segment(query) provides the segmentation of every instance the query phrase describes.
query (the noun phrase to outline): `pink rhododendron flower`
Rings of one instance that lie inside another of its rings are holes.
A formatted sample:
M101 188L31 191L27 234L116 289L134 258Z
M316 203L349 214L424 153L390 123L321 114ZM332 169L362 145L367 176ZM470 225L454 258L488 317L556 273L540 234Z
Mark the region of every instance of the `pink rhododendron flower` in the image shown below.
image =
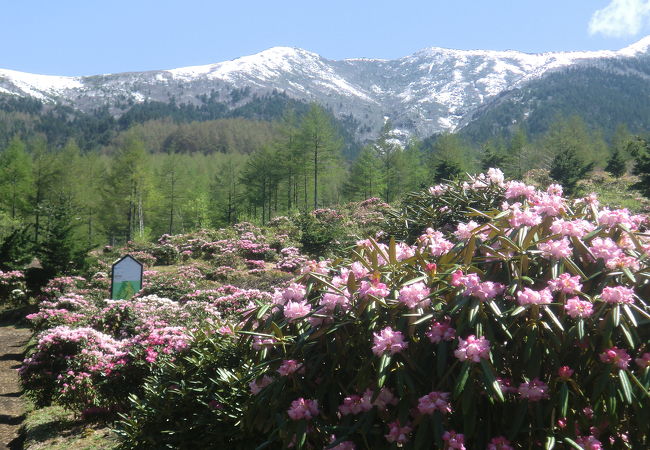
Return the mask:
M498 168L489 168L487 172L487 176L492 183L500 186L504 184L504 173Z
M519 305L523 306L532 304L537 305L549 304L552 303L553 297L551 291L547 288L540 291L536 291L529 288L524 288L524 290L517 292L517 297Z
M529 401L533 402L548 398L548 386L543 382L537 378L535 378L529 382L525 382L520 384L518 391L521 397Z
M598 219L600 226L613 227L617 225L622 225L630 230L636 230L638 225L637 224L638 219L634 220L628 209L611 210L604 208L599 214Z
M447 191L448 187L447 185L439 184L428 188L428 192L433 196L436 197L441 195L445 192Z
M574 370L573 370L568 366L563 366L558 369L558 375L559 377L564 379L568 379L574 374Z
M347 415L351 414L355 415L360 413L369 411L373 406L371 401L372 397L372 392L369 396L367 395L362 396L356 395L352 395L344 398L343 403L339 406L339 410L342 415Z
M620 258L625 256L623 252L613 240L609 238L594 238L589 249L593 255L597 258L602 258L606 263L610 260L616 258Z
M459 337L459 344L457 348L454 352L455 357L462 361L469 360L473 362L480 362L480 359L488 359L490 351L490 343L486 338L482 337L477 338L473 335L469 335L465 340Z
M350 267L351 272L352 272L357 280L358 280L368 275L369 271L361 262L357 261L353 263L352 263Z
M438 343L442 341L452 341L455 337L455 330L450 324L451 319L447 318L444 322L437 322L432 323L431 327L426 333L426 335L432 343Z
M466 288L462 295L470 296L474 296L482 300L485 300L493 298L502 293L505 289L504 285L491 281L481 282L477 274L472 273L465 275L459 269L456 272L452 274L451 284L454 286L463 286Z
M466 223L459 223L456 230L453 234L460 240L467 240L471 238L474 230L480 226L476 221L470 221ZM484 241L488 238L489 234L489 228L477 234L478 238Z
M580 276L572 276L567 273L563 273L557 278L553 279L548 282L548 287L553 291L559 291L568 294L572 294L578 291L582 291L582 285L580 282Z
M388 405L397 405L398 401L397 397L393 393L390 389L386 387L382 387L379 392L373 404L375 406L381 411L387 410ZM372 390L369 389L364 392L364 397L372 398L373 394Z
M400 242L396 244L396 258L399 262L410 258L414 256L416 248L410 246L404 243Z
M363 298L369 296L373 296L379 298L384 298L389 295L390 291L385 284L375 280L371 281L373 282L362 281L359 289L359 295Z
M573 250L568 239L563 237L561 240L551 240L538 244L538 248L541 252L542 256L549 259L552 258L556 259L567 258L571 256Z
M305 316L311 312L311 305L305 300L303 301L296 301L298 302L291 301L287 302L284 307L284 315L289 321L293 321L297 319Z
M345 290L344 295L336 293L327 292L320 298L319 304L325 308L328 312L335 311L336 306L340 306L344 310L348 310L350 300L347 294L347 290Z
M533 209L537 214L554 217L565 211L565 200L560 196L541 193L541 194L536 196L532 199Z
M509 220L510 225L514 228L524 225L525 226L534 226L540 224L542 220L542 218L537 212L532 209L526 209L522 210L516 206L512 208L512 214Z
M405 349L408 345L404 340L403 334L399 331L393 331L391 327L386 327L378 333L373 333L374 337L373 341L374 343L372 350L375 355L380 356L387 352L393 355L400 352Z
M398 300L405 305L410 308L414 308L427 297L430 293L430 289L422 282L418 282L405 286L399 291L399 295ZM430 303L429 299L426 303Z
M487 450L514 450L514 447L512 447L509 440L502 436L498 436L500 437L495 437L491 439L487 446Z
M440 411L443 414L451 413L452 409L449 401L450 393L435 391L419 398L417 409L422 414L432 414L436 410Z
M528 186L521 182L517 181L507 181L506 186L505 199L515 198L520 196L524 196L530 199L535 195L536 191L535 186Z
M574 297L567 300L564 307L568 315L573 318L578 318L576 317L584 318L589 317L593 312L593 305L590 301L582 300L577 297Z
M298 371L304 371L303 365L294 360L284 360L280 366L276 371L282 376L288 376Z
M406 443L409 439L409 435L412 431L412 429L407 422L403 427L398 420L397 420L388 424L389 428L389 433L384 436L388 442L401 444Z
M643 369L649 367L650 367L650 352L645 352L640 358L636 358L635 361L638 366Z
M343 441L338 444L332 447L328 447L329 450L356 450L356 448L355 444L351 441ZM334 436L332 436L330 443L332 443L336 441L338 439Z
M319 415L318 400L305 399L301 397L297 399L292 402L290 407L287 412L289 416L292 420L303 420L301 419L310 420Z
M440 256L449 252L453 247L453 243L445 239L443 233L442 233L431 228L427 228L424 234L419 237L419 242L424 245L433 256Z
M552 184L547 187L547 188L546 192L551 195L562 196L563 192L563 188L561 185L557 184Z
M557 219L551 224L550 231L555 234L560 234L564 236L569 236L581 238L588 233L594 230L595 226L591 222L584 220L565 221L564 219Z
M576 443L581 446L585 450L602 450L603 448L602 443L592 435L588 436L578 436L576 439Z
M631 358L625 349L620 349L614 346L600 354L599 357L602 362L616 365L620 369L627 369Z
M257 395L263 388L269 385L273 382L273 379L267 375L265 375L259 380L254 380L249 383L250 390L253 395Z
M464 444L464 435L460 433L455 433L457 432L453 431L445 431L442 438L445 442L448 449L452 449L465 450L466 448Z
M602 300L608 303L617 304L633 304L635 300L634 297L634 289L623 286L619 286L609 287L610 286L604 288L600 296Z

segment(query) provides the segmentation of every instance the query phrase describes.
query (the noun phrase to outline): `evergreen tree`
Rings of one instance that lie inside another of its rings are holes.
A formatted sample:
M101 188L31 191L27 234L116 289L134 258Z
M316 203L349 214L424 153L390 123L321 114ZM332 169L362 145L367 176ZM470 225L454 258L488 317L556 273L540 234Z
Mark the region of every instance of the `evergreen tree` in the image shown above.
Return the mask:
M502 140L493 139L486 142L483 146L480 162L482 171L486 171L490 168L502 168L506 166L508 159Z
M610 157L607 162L607 167L606 165L605 170L615 177L618 178L625 174L626 170L626 163L622 156L622 155L618 148L614 148L612 153Z
M401 178L403 166L401 159L402 150L400 145L391 134L393 130L392 124L388 119L383 126L379 136L372 147L379 162L381 169L381 179L383 186L383 196L386 202L391 202L400 191L399 186Z
M471 169L471 165L468 161L469 150L460 139L457 135L447 133L439 136L433 145L430 168L431 178L436 182L457 177L464 171Z
M31 166L31 160L25 149L25 145L18 137L14 137L11 141L8 146L0 155L0 189L2 206L10 215L13 220L18 216L26 214L29 194L32 179Z
M576 150L572 147L568 147L562 151L558 151L555 155L551 163L549 174L552 179L560 183L564 187L564 191L568 194L573 194L579 180L583 179L587 173L593 169L594 162L587 163L579 157Z
M61 198L56 202L49 204L46 209L48 220L48 224L44 238L38 247L39 259L44 270L49 278L61 275L68 275L82 269L85 264L85 256L87 249L81 245L75 231L79 224L79 220L74 216L72 211L65 199Z
M147 155L143 143L139 138L131 133L117 150L106 178L102 194L104 207L102 208L103 220L107 226L109 234L113 239L123 237L128 241L134 238L136 234L141 236L145 233L144 222L145 203L148 199L150 192L149 166L147 160Z
M344 184L344 192L349 200L362 200L376 196L379 192L380 188L380 171L374 150L369 146L365 145L352 165L350 169L348 178Z
M650 198L650 145L645 139L637 138L629 143L628 148L634 159L633 174L637 175L640 180L633 187L642 192L645 196Z
M342 145L330 118L322 108L313 102L308 111L303 118L299 132L300 146L309 157L312 169L313 189L313 203L314 209L317 209L319 204L319 175L326 166L334 160L338 160Z

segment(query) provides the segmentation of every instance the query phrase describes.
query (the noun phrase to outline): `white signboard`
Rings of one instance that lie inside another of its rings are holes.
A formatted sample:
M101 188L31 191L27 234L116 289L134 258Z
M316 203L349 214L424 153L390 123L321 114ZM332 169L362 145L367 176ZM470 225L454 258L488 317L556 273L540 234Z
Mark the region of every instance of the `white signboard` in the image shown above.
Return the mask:
M142 288L142 279L143 265L130 255L127 255L112 265L111 299L127 299L131 297Z

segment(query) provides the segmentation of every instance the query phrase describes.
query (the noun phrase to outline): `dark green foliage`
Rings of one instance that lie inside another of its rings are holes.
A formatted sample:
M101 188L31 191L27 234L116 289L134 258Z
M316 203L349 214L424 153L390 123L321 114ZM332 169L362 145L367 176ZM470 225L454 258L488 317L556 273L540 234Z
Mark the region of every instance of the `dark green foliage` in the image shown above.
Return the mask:
M31 238L31 226L27 225L14 230L4 239L0 245L0 270L6 271L22 269L34 258L34 247Z
M441 160L435 167L433 178L435 182L441 182L444 180L448 180L456 178L462 173L462 168L459 162L452 160Z
M493 184L488 188L476 190L470 189L463 189L460 180L450 183L451 188L438 195L434 195L428 190L410 193L406 195L398 206L388 211L384 231L389 236L412 243L429 227L439 230L451 230L460 222L466 220L467 213L473 210L489 211L498 208L504 200L503 189ZM476 221L481 221L477 217Z
M312 212L303 212L297 218L297 223L300 229L300 242L304 252L313 255L324 255L331 251L339 250L352 242L345 242L346 232L345 227L342 221L342 217L336 211L327 209L320 209Z
M44 270L50 278L60 275L68 275L84 269L87 249L81 245L75 231L78 225L69 205L62 204L50 204L48 213L49 223L43 241L39 243L38 250L39 259Z
M560 151L554 156L549 173L552 179L563 185L564 191L568 194L574 193L578 182L585 177L587 173L593 169L593 163L585 163L571 148L564 151Z
M234 340L218 334L212 333L198 336L187 355L172 362L168 362L159 368L158 372L146 379L141 395L129 397L131 409L129 415L123 415L118 425L118 433L123 439L122 448L129 449L143 448L212 449L254 449L260 442L256 436L243 435L238 424L248 397L249 369L243 364L241 349Z
M635 165L634 163L633 173L641 179L634 187L642 192L645 196L650 197L650 147L645 139L637 138L630 147L631 152L634 157Z
M650 86L647 82L647 77L650 72L650 58L627 58L624 60L608 61L608 65L617 69L604 70L598 67L588 65L552 72L541 78L533 80L518 88L500 94L490 102L484 105L474 114L473 120L459 132L475 143L482 142L494 136L510 135L516 130L517 124L523 124L531 137L537 137L546 133L559 116L569 117L573 115L580 115L590 127L602 129L605 136L612 136L620 123L625 123L631 132L636 133L646 131L650 125Z
M613 176L617 178L625 174L626 170L626 163L620 151L616 148L615 148L607 162L605 169L608 172Z

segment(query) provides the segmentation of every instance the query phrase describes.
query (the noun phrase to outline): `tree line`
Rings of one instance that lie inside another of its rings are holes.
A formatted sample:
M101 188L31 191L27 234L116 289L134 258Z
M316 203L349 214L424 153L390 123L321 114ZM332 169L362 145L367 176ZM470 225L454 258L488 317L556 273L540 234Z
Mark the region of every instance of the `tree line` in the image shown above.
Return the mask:
M578 117L558 119L543 136L531 139L521 127L508 137L495 137L480 145L470 145L460 135L447 133L423 140L407 139L387 121L375 140L362 147L356 158L351 160L342 154L345 143L329 113L314 103L300 115L289 110L276 122L233 119L182 124L159 120L135 124L112 140L110 145L85 152L72 138L61 146L51 145L44 134L13 137L0 153L0 238L28 225L32 241L39 244L59 229L72 227L76 241L89 248L99 244L152 239L164 233L174 234L206 227L218 227L244 220L265 223L276 216L374 197L393 203L406 193L461 174L500 166L509 176L520 178L532 168L544 168L569 191L575 189L578 180L594 167L605 168L617 177L634 167L642 175L647 172L648 149L643 138L633 136L621 125L608 143L598 130L592 130Z

